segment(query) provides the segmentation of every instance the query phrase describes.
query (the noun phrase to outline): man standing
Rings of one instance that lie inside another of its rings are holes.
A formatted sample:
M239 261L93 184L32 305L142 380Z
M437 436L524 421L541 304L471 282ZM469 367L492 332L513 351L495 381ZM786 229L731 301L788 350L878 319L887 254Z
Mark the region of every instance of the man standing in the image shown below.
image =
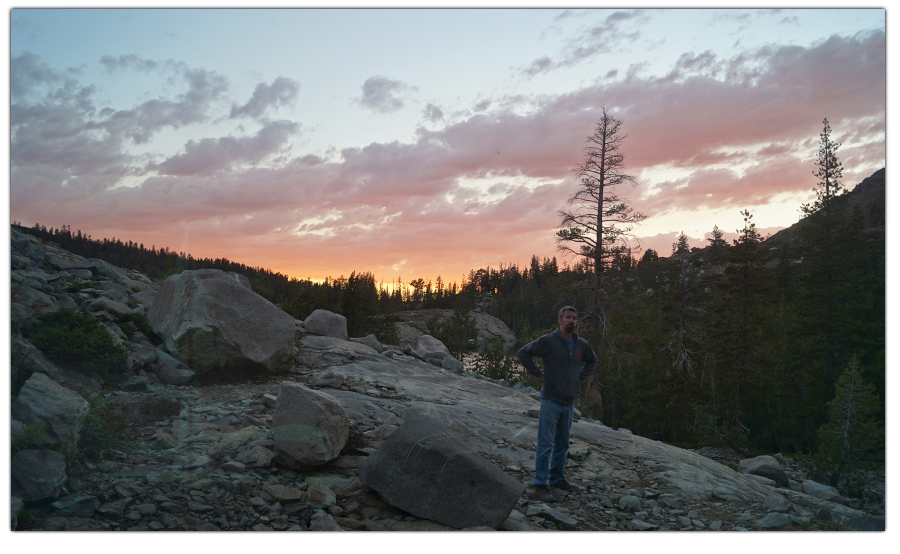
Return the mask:
M583 489L566 482L563 473L568 450L570 429L574 413L574 401L578 394L580 382L592 374L597 364L597 358L587 341L579 337L575 331L577 324L577 312L573 306L566 306L560 309L558 316L559 329L524 346L516 354L526 370L542 382L541 399L535 459L534 491L538 499L546 502L554 500L550 490L550 486L565 491L579 491ZM533 356L540 356L544 363L544 372L540 370L533 361Z

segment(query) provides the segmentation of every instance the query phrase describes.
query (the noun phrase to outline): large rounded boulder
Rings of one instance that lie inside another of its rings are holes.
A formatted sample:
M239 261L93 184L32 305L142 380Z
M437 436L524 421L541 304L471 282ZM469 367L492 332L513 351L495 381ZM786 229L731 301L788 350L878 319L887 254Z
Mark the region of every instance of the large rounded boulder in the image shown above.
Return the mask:
M251 290L249 280L242 275L211 269L200 269L171 276L162 283L146 318L147 322L164 341L166 349L176 358L198 373L266 370L274 372L288 368L294 342L295 322L292 317L273 304Z
M438 339L430 335L426 335L418 336L416 344L416 352L425 359L433 358L442 360L446 357L452 357L452 355L444 344Z
M304 321L304 326L307 332L314 335L331 337L344 339L348 339L347 320L345 316L321 309L315 309Z
M488 461L441 421L420 413L407 412L405 422L371 455L364 460L359 469L360 481L377 492L386 503L419 517L456 528L487 527L496 528L507 519L524 490L524 486Z
M740 460L739 465L739 472L743 474L754 475L764 477L772 480L779 484L784 485L788 485L788 479L785 471L782 465L772 456L764 455L758 457Z
M349 436L349 418L345 409L330 395L306 387L299 383L284 381L280 386L272 419L272 430L276 460L281 464L293 470L304 470L327 463L338 457Z

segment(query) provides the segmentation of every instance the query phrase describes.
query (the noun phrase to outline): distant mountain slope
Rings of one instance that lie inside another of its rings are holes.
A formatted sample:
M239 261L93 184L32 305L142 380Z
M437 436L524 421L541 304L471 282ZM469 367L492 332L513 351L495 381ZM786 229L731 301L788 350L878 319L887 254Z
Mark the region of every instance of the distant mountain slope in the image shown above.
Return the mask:
M864 216L867 227L876 227L883 226L885 222L885 200L886 196L885 183L886 168L882 168L865 179L839 199L850 207L847 213L852 215L854 206L859 206ZM795 224L774 234L765 241L767 245L776 246L783 244L792 244L797 241L798 229L806 223L802 220Z

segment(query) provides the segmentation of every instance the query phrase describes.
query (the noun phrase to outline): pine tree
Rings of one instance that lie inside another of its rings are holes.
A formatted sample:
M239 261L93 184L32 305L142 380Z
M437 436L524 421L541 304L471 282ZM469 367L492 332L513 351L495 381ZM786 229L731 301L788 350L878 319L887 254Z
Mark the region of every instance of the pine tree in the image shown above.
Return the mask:
M659 257L658 253L652 248L647 248L644 252L639 262L638 262L640 266L658 261Z
M724 232L717 227L715 224L711 234L711 238L706 239L709 243L709 255L711 260L720 262L726 251L728 246L727 242L724 238Z
M801 212L807 216L823 211L830 212L836 198L841 195L843 188L839 180L842 176L842 165L837 156L837 151L842 145L831 140L831 128L826 117L823 121L824 126L823 131L820 135L820 144L816 161L816 170L812 173L818 180L817 186L813 190L816 194L816 200L811 203L801 205Z
M724 280L717 283L718 295L711 332L711 345L716 361L716 390L713 409L716 416L716 434L728 440L733 447L739 447L749 439L763 439L761 431L766 425L766 394L774 394L772 374L774 365L771 353L777 343L768 331L769 318L766 300L770 287L763 269L770 258L769 252L762 246L762 238L752 220L752 214L747 210L741 212L745 223L729 250Z
M724 232L719 229L717 225L713 225L715 226L711 232L712 237L706 240L710 242L710 246L715 248L718 247L724 248L727 244L723 237L724 237Z
M473 351L476 347L477 329L474 320L471 316L472 302L464 295L460 295L455 298L453 312L450 318L440 322L437 316L426 322L428 332L443 343L455 359L462 360L463 353Z
M672 246L672 255L680 261L680 273L676 281L671 287L670 300L665 307L674 328L671 335L671 339L666 348L673 358L672 364L678 379L693 377L696 364L692 356L696 352L694 336L696 329L693 323L693 315L697 312L697 308L693 305L693 290L696 276L692 266L688 263L687 256L690 250L686 235L680 233L678 239Z
M690 252L690 247L686 235L682 232L680 232L675 242L672 246L671 255L678 258L683 263L686 257Z
M657 402L663 403L668 435L665 440L697 440L706 424L704 414L708 392L704 387L702 369L706 361L704 321L707 313L695 296L698 275L696 269L689 261L690 246L686 235L681 233L672 247L673 258L678 262L679 273L674 282L659 291L662 297L661 312L665 335L665 342L661 350L669 355L669 363L657 378Z
M381 313L378 303L378 293L376 289L374 275L368 272L358 274L354 271L346 282L341 298L340 313L347 318L347 325L348 335L352 337L360 337L370 334L373 330L374 325L373 318Z
M798 228L801 244L803 260L797 304L798 311L797 326L791 333L797 353L792 361L802 384L805 407L806 426L811 434L826 418L826 402L834 396L834 388L840 368L847 362L852 352L849 344L850 332L847 326L852 317L848 296L851 292L848 276L853 264L851 258L857 246L847 225L847 206L840 181L842 168L836 154L840 145L832 140L830 124L825 119L813 175L818 179L815 201L801 206L802 219Z
M518 373L519 364L515 355L506 353L502 339L495 337L482 346L481 350L473 358L472 371L492 379L502 379L511 384L522 380L529 374L525 373Z
M864 381L857 359L853 357L837 380L834 399L828 403L828 422L818 429L819 447L814 459L817 468L834 485L844 484L854 494L862 491L852 491L861 484L860 471L874 467L883 467L885 456L885 431L882 406L872 385Z

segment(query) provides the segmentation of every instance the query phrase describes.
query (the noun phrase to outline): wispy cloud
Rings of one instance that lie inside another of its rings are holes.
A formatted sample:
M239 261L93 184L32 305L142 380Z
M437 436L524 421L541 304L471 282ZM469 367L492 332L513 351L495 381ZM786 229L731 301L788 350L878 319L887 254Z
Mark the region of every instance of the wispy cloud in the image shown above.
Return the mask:
M106 71L113 73L125 70L134 70L144 72L148 72L156 70L160 67L159 63L153 60L142 58L134 54L116 56L108 55L103 55L99 61Z
M37 55L30 52L26 52L10 59L10 90L13 102L19 99L41 85L53 85L63 82L65 78L65 74L43 62Z
M444 112L437 106L431 103L428 103L422 113L424 119L429 122L434 123L444 120Z
M300 84L290 78L279 76L269 85L262 83L258 84L250 100L242 106L233 106L229 116L231 118L246 117L259 118L265 114L268 109L291 105L297 98L300 88Z
M557 57L557 62L548 56L540 57L524 68L520 68L520 73L529 77L548 72L565 67L570 67L590 59L601 53L612 53L625 49L641 37L640 31L631 28L632 25L646 22L650 17L645 10L622 10L613 13L606 17L602 23L590 27L569 41L566 47Z
M382 113L390 113L401 109L410 93L418 90L418 88L407 84L399 80L394 80L380 75L376 75L367 79L362 86L362 95L356 100L365 108Z
M288 121L275 121L266 123L254 137L237 137L205 138L198 141L189 141L185 146L185 152L171 157L159 164L149 164L148 169L156 171L160 174L180 176L203 175L210 175L224 169L230 169L237 164L258 164L268 156L279 152L291 137L299 131L299 124Z
M166 127L177 128L190 124L203 122L208 119L212 103L224 97L229 87L228 79L216 72L203 69L186 69L179 75L179 79L186 87L185 92L173 99L155 99L149 100L131 109L111 111L100 113L107 116L102 120L87 126L92 129L102 129L114 135L126 136L139 144L148 142L157 132Z

